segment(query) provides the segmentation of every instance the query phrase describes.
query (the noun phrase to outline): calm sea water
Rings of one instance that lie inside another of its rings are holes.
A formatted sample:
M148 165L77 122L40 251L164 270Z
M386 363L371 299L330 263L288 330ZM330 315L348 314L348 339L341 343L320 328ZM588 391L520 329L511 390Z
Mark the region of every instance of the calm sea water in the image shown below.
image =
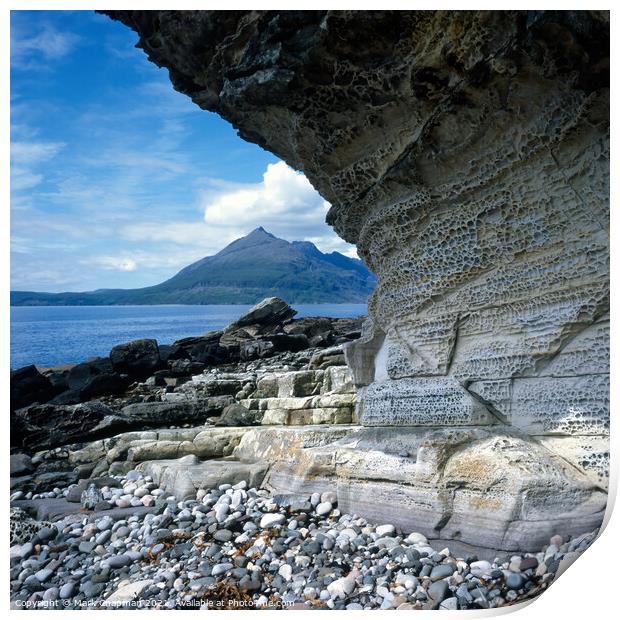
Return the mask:
M94 356L106 356L114 345L140 338L155 338L160 343L170 343L183 337L199 335L210 330L220 329L239 317L252 306L246 305L162 305L158 306L103 306L81 307L69 306L11 307L11 367L16 368L32 363L42 366L79 362ZM366 304L301 304L294 306L298 313L295 318L307 316L353 317L367 314Z

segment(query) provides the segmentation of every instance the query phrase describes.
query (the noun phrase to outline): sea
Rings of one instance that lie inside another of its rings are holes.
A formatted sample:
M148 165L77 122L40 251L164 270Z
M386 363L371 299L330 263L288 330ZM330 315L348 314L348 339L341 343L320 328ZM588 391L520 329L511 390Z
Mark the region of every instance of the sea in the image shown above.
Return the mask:
M30 364L46 367L69 363L77 363L95 356L107 356L111 348L117 344L141 338L154 338L161 344L167 344L184 337L200 335L208 331L221 329L238 318L252 306L249 305L142 305L136 306L11 306L10 345L11 368L15 369ZM297 312L296 318L311 316L324 316L338 318L365 316L367 312L367 304L300 304L293 306Z

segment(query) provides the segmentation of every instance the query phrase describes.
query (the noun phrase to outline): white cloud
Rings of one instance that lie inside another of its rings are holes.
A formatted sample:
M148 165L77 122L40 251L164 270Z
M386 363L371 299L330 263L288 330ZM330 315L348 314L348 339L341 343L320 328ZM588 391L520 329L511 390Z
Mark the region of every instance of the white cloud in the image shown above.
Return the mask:
M148 242L175 246L169 253L182 258L177 262L180 267L205 256L215 254L231 242L247 234L260 225L274 235L289 241L302 240L312 241L323 252L337 251L353 257L357 256L356 249L339 238L324 221L329 205L316 191L302 173L296 172L282 162L268 165L261 183L251 184L235 184L215 179L205 179L210 189L202 193L199 203L204 216L203 220L189 221L149 220L131 222L119 228L118 236L139 246Z
M16 164L31 165L46 161L54 157L65 145L63 142L37 142L15 141L11 143L11 160Z
M62 32L51 26L45 26L36 34L29 37L20 35L16 26L12 24L11 33L11 67L26 70L45 68L45 64L40 64L40 60L48 61L57 60L65 56L81 41L79 36L70 32Z
M11 169L11 187L12 191L19 191L32 188L41 183L43 179L43 175L34 173L27 169L20 167L13 166Z
M14 192L32 188L40 184L43 180L44 176L36 170L37 166L53 158L66 144L59 142L41 142L13 141L11 144L11 190Z
M107 270L113 270L127 272L135 271L137 267L137 263L134 259L127 257L105 256L99 256L83 262L91 264L97 265Z
M212 231L211 235L219 235L225 231L229 233L230 240L243 235L260 225L275 235L290 241L299 240L312 241L322 252L337 251L350 256L357 256L355 248L339 238L325 222L325 217L330 206L313 187L306 177L281 161L274 164L268 164L261 183L231 186L231 185L212 183L211 190L204 193L201 202L204 213L204 220Z
M322 221L330 205L318 193L303 174L295 171L282 162L268 165L262 183L243 186L205 199L204 208L204 218L206 223L218 227L225 227L236 221L254 222L267 228L271 227L276 235L276 228L284 230L290 226L289 218L301 218L305 221Z

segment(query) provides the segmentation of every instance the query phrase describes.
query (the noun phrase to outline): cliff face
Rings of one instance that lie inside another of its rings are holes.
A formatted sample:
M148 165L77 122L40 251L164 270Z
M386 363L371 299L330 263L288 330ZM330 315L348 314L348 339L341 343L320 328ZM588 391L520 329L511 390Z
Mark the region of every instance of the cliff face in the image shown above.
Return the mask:
M174 88L233 123L243 138L261 145L303 172L332 206L327 219L344 239L357 245L359 254L378 278L363 339L348 350L348 358L361 389L359 419L366 426L434 426L509 425L535 438L597 485L605 486L608 474L609 140L609 15L605 12L448 11L366 12L109 11L140 34L140 45L157 65L168 67Z

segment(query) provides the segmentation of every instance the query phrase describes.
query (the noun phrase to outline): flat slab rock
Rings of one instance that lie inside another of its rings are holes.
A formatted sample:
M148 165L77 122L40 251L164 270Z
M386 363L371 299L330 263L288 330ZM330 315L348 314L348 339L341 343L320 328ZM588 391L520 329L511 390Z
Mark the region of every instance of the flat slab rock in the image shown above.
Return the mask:
M138 464L137 469L152 477L154 482L168 494L173 495L179 500L195 496L198 489L216 488L222 484L236 484L245 480L251 487L260 487L268 468L266 462L244 463L227 459L202 461L194 455L189 455L181 458L149 461Z
M456 429L409 427L349 427L276 427L251 429L244 436L232 455L244 463L270 463L262 486L275 493L305 493L335 491L341 511L364 517L375 523L387 522L408 531L419 531L429 538L507 551L531 551L539 549L555 532L567 537L596 529L602 521L608 496L582 474L535 440L509 427L473 427Z
M11 507L20 508L29 512L34 512L36 520L42 520L55 521L71 515L80 515L83 517L87 517L91 520L95 520L103 516L108 516L115 520L126 518L133 515L142 516L156 511L156 507L140 507L120 508L116 507L103 511L91 511L81 510L80 505L75 503L66 501L64 498L43 498L45 499L27 500L18 500L11 502Z

